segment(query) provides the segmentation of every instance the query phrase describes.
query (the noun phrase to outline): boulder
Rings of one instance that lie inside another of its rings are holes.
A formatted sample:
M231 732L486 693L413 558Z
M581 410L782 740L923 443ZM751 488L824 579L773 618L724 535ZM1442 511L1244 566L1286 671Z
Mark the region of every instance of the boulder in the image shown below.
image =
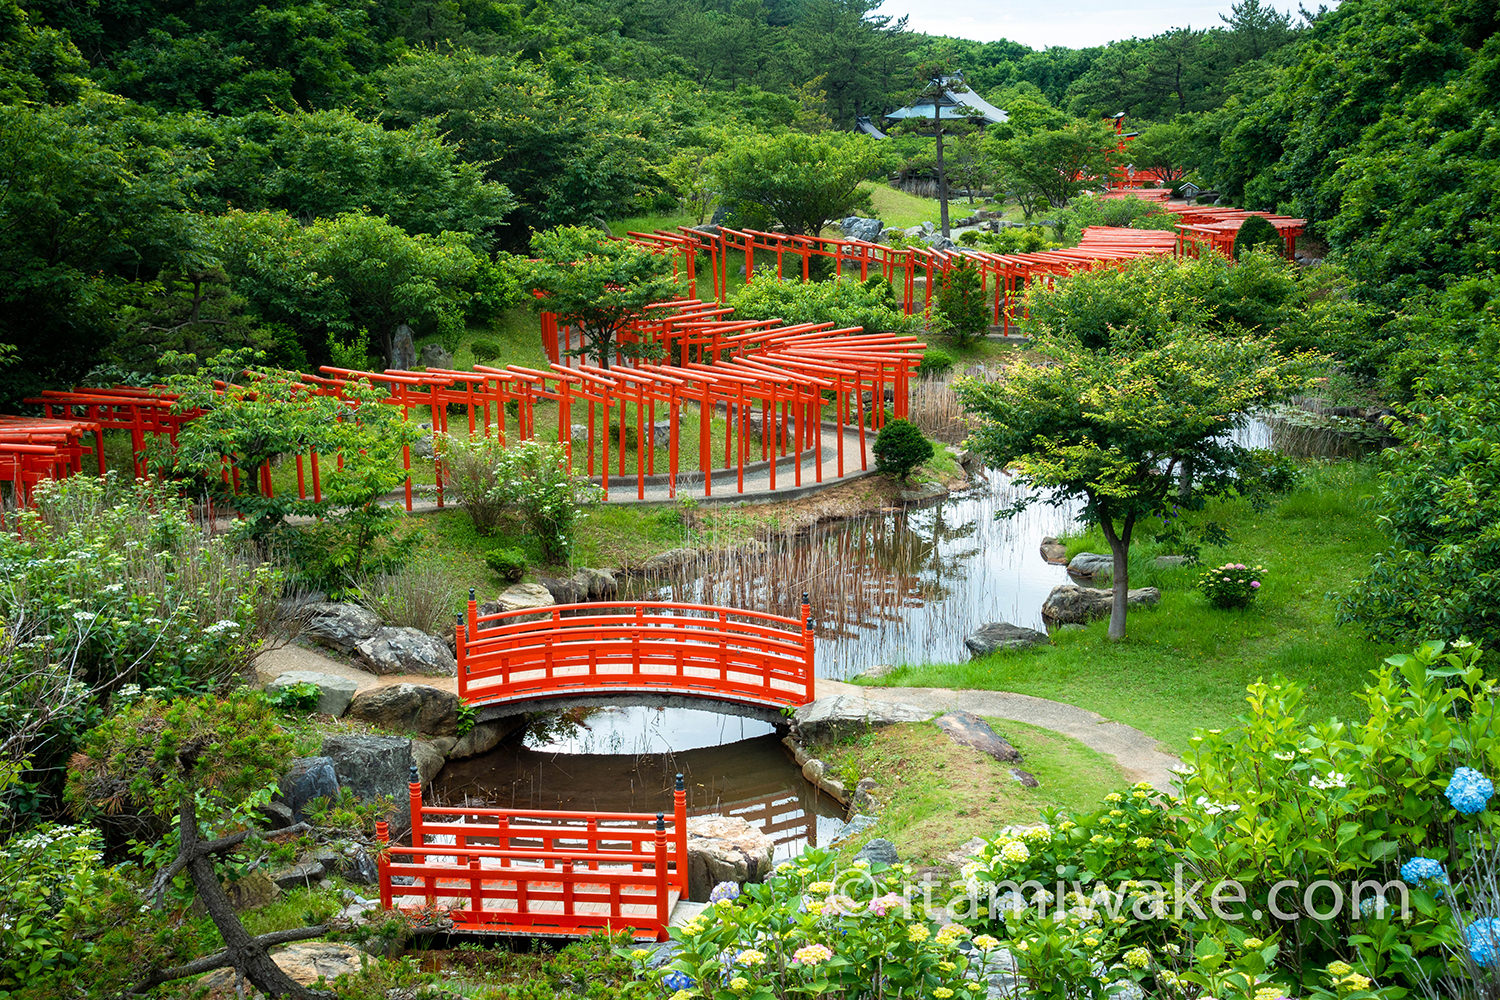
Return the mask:
M492 750L508 737L518 731L525 728L527 718L521 714L491 721L475 723L468 733L459 738L445 754L451 760L460 760L486 753Z
M348 944L319 941L295 943L273 951L271 957L287 976L300 985L310 986L322 980L330 983L341 975L360 972L368 958L360 949ZM236 970L225 968L205 975L194 984L197 988L205 990L210 998L225 998L241 996Z
M317 671L288 671L272 679L265 687L272 694L300 683L314 684L319 690L319 697L316 709L318 713L338 717L344 714L358 688L358 682L351 678Z
M456 693L426 685L396 684L362 692L353 699L348 713L350 717L384 729L402 732L414 732L435 735L452 735L456 733L459 700Z
M840 220L840 227L844 237L870 242L878 242L885 226L880 219L851 216Z
M303 630L315 642L345 653L352 653L358 643L373 636L382 626L379 617L367 609L357 605L343 603L311 602L303 606L303 612L309 616Z
M412 758L418 769L419 780L424 786L429 784L442 769L446 762L446 757L431 742L424 740L411 740L411 747Z
M281 887L262 870L254 870L223 886L231 905L236 912L260 908L269 904L281 896Z
M896 847L892 842L884 838L872 838L856 854L854 860L864 860L873 865L884 865L888 866L898 864L900 860Z
M837 738L892 724L924 721L932 716L933 712L909 704L879 701L842 695L821 698L797 709L793 717L793 726L803 737L816 740L824 737Z
M455 676L457 672L456 658L445 642L418 629L404 627L381 627L374 635L357 643L353 651L358 660L375 674L418 674L426 676Z
M910 238L919 238L931 231L931 222L926 224L913 226L902 230L903 235Z
M680 548L675 548L658 553L648 558L641 567L646 575L657 575L669 573L684 565L689 564L697 560L699 554L696 549Z
M326 736L322 746L322 755L332 760L339 785L350 790L358 799L368 801L387 795L393 802L389 817L393 824L392 836L402 836L410 827L409 777L413 762L410 739L391 736L351 733L339 733Z
M556 605L556 601L546 587L536 583L521 583L513 585L500 593L495 602L486 602L480 610L480 614L492 614L500 612L531 610Z
M1042 606L1042 615L1049 624L1081 624L1107 617L1111 614L1113 595L1111 590L1079 587L1070 583L1054 588ZM1129 589L1127 599L1129 606L1156 606L1160 599L1160 591L1153 587Z
M714 885L727 881L742 884L761 881L772 868L775 843L772 837L740 817L689 817L687 824L688 842L689 900L706 902Z
M668 420L655 421L651 426L652 444L657 448L665 448L670 446L672 421Z
M828 846L832 846L859 835L875 826L878 821L877 816L866 814L856 814L843 824L830 840Z
M293 889L313 886L327 874L324 865L317 861L308 861L271 873L269 877L280 889Z
M801 769L804 779L813 784L817 784L821 781L826 770L826 763L816 758L809 758L803 764Z
M1050 564L1058 565L1066 563L1066 546L1061 543L1053 536L1043 537L1040 547L1040 552L1044 560Z
M985 468L983 458L976 452L970 449L965 449L959 453L957 460L961 468L972 478L976 478L981 475Z
M959 249L957 245L951 238L935 233L926 235L922 238L922 242L933 249L941 251L951 251Z
M955 743L975 749L1003 763L1022 764L1022 756L1016 748L992 729L983 719L969 712L959 711L947 713L935 720L935 724L946 733Z
M986 623L964 639L965 647L976 657L986 656L999 650L1020 649L1042 644L1046 644L1050 641L1046 633L1001 621Z
M874 790L877 786L877 782L872 778L862 778L857 784L849 803L851 808L857 812L875 814L881 810L881 805L874 795Z
M1011 768L1010 773L1013 778L1025 788L1035 788L1039 787L1039 780L1031 773L1019 768Z
M334 761L329 755L295 759L278 782L278 794L281 801L290 809L293 822L301 822L304 818L303 809L310 802L317 799L336 797L340 790Z
M856 676L866 679L878 679L889 675L897 670L897 665L891 664L877 664L867 668Z
M295 820L290 807L281 802L273 800L256 806L256 811L267 831L281 830L294 824Z
M1113 555L1084 552L1076 555L1067 565L1067 571L1072 575L1087 578L1091 578L1101 573L1106 576L1113 573Z
M582 568L567 578L539 577L540 584L547 589L557 604L568 604L611 599L618 595L618 583L611 569Z
M435 457L435 449L433 441L430 437L424 436L419 438L410 445L412 458L431 459Z
M453 355L441 345L436 343L427 343L422 346L418 355L420 365L428 369L439 369L452 370L454 363Z
M413 339L412 329L406 324L402 323L397 328L391 342L391 353L388 360L390 369L403 371L415 368L417 361L417 354Z

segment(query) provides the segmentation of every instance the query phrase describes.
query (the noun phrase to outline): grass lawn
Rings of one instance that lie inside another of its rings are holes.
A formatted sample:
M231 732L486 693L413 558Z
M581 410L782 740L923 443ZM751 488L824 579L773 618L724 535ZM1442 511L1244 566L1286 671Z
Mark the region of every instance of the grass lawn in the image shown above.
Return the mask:
M881 836L894 841L903 860L937 860L974 836L991 837L1003 826L1039 822L1041 809L1051 806L1080 810L1095 809L1104 795L1128 783L1114 760L1052 731L1005 720L985 720L1021 752L1024 763L1019 766L1038 777L1039 788L1024 788L1010 775L1010 767L976 750L956 744L933 723L895 725L868 732L848 740L809 748L842 780L868 776L879 783L873 794L883 805L880 822L866 834L838 846L841 853L854 854L867 840Z
M1195 728L1229 725L1243 710L1245 685L1276 673L1305 685L1308 717L1351 716L1358 710L1353 694L1391 648L1366 641L1354 627L1336 625L1334 604L1325 595L1347 588L1367 570L1371 555L1386 542L1384 532L1362 501L1375 488L1375 470L1367 464L1343 463L1312 466L1299 487L1261 513L1242 500L1216 502L1189 518L1219 521L1232 537L1227 547L1204 549L1203 560L1210 564L1234 561L1265 565L1264 585L1252 607L1244 610L1214 610L1196 590L1199 567L1152 568L1152 558L1166 550L1150 540L1151 530L1139 529L1131 560L1131 586L1159 585L1162 604L1154 610L1132 610L1125 640L1109 642L1104 621L1054 635L1054 645L955 664L907 666L872 684L1010 690L1075 704L1136 727L1181 752ZM1069 551L1108 551L1096 533L1070 541Z

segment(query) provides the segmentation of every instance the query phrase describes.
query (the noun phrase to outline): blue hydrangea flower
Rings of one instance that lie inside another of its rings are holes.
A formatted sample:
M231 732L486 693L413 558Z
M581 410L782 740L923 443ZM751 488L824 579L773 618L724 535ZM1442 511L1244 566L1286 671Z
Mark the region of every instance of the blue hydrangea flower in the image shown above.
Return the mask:
M725 881L715 885L710 894L709 902L716 903L725 900L735 900L741 895L741 887L737 882Z
M673 971L664 977L662 981L664 986L674 992L693 988L696 984L696 980L685 972L679 971Z
M1470 924L1464 931L1470 955L1474 962L1481 967L1491 967L1496 964L1497 954L1500 950L1500 918L1482 918Z
M1474 769L1467 767L1458 767L1448 783L1445 795L1455 810L1464 815L1472 815L1483 811L1494 792L1493 782Z
M1449 878L1441 863L1432 859L1421 857L1411 859L1400 867L1400 877L1409 884L1421 886L1424 882L1435 881L1445 885L1449 884Z

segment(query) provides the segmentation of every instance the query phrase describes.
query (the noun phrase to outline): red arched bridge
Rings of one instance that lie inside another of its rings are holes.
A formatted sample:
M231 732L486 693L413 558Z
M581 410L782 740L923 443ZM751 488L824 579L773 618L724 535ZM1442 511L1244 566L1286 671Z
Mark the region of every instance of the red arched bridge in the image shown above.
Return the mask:
M591 603L480 615L472 591L466 617L457 624L458 695L484 718L548 708L616 702L703 705L725 711L780 719L784 710L812 702L815 690L813 637L806 594L799 619L740 609L676 603ZM410 787L411 845L391 844L386 824L379 825L381 903L390 908L448 918L458 931L563 935L584 934L603 928L663 939L674 905L688 894L686 794L679 774L670 812L636 814L429 806L414 773Z
M811 703L815 696L813 640L806 594L799 619L757 611L680 603L587 603L481 615L471 593L466 619L457 629L458 693L484 719L527 711L624 702L690 706L710 701L717 710L775 720L787 709Z

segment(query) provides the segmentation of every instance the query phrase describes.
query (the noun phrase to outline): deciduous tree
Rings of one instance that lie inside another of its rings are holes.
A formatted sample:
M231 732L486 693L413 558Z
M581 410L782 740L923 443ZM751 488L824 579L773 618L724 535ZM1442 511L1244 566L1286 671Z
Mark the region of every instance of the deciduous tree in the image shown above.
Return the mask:
M870 209L870 195L860 185L880 163L880 153L871 140L862 136L818 135L787 133L779 135L745 137L712 159L710 169L721 195L721 202L749 225L774 225L788 233L817 236L832 220Z

